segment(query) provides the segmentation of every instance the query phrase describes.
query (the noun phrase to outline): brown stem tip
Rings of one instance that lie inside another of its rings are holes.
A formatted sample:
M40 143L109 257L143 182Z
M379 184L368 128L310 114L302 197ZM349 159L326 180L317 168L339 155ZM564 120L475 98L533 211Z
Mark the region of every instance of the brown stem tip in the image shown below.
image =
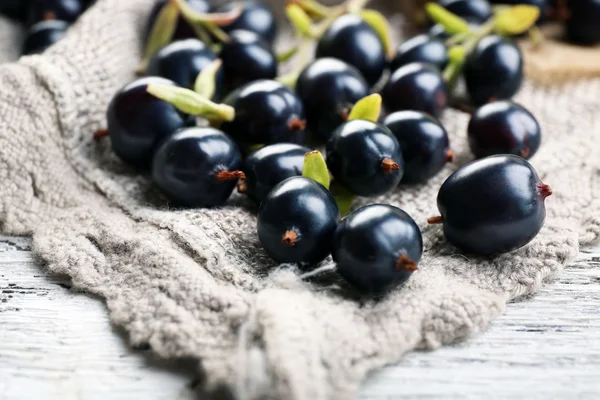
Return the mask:
M520 151L519 154L521 157L526 158L530 153L530 148L528 147L526 147Z
M542 183L539 183L537 186L539 193L543 200L544 200L551 195L552 195L553 192L550 186L546 184Z
M246 194L248 191L248 186L246 180L240 180L237 185L237 189L239 193L244 194Z
M450 163L454 161L455 160L455 156L454 152L450 149L447 149L446 154L446 162Z
M436 216L427 219L428 224L442 224L444 221L442 216Z
M306 127L306 120L299 119L298 117L293 117L288 124L288 127L290 131L294 132L304 130Z
M344 107L346 108L342 108L340 112L340 115L343 121L347 121L349 118L351 110L351 107Z
M384 174L388 174L400 170L400 167L398 163L397 163L393 160L389 158L384 158L381 163L381 167L384 173Z
M410 259L406 254L402 254L398 259L396 263L396 269L402 271L414 272L414 271L418 270L418 268L417 263Z
M295 231L291 230L287 230L282 237L282 242L285 246L290 247L292 247L297 243L298 239L298 235Z
M219 182L223 182L240 179L244 179L246 178L245 174L241 171L220 171L215 174L215 179Z
M93 134L93 138L97 140L107 136L109 135L109 131L106 129L101 129L103 130L98 130Z
M45 11L42 16L42 19L46 21L51 20L56 20L56 14L52 11Z

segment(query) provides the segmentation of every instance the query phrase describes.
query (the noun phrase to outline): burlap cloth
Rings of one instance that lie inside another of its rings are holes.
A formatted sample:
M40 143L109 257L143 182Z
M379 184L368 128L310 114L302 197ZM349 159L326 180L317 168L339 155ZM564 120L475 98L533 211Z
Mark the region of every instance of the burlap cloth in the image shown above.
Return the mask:
M555 192L547 201L548 217L544 228L534 242L517 252L490 259L468 258L446 243L438 226L427 226L425 218L436 214L436 190L452 170L470 159L465 136L469 116L449 110L443 118L459 160L425 186L402 187L380 200L400 206L413 216L423 231L425 250L420 269L407 284L380 301L360 300L331 273L306 283L292 267L274 265L261 249L255 229L254 207L237 195L222 209L181 211L167 209L147 177L122 164L111 151L109 141L93 141L92 132L105 126L105 109L115 90L131 80L140 54L140 39L151 0L101 0L79 21L65 39L41 56L34 56L0 66L0 230L7 234L33 235L35 251L42 263L53 272L68 274L77 288L105 298L112 322L125 328L134 344L148 343L159 356L195 358L209 388L225 386L239 399L351 399L357 396L359 386L368 371L399 360L407 350L433 348L483 329L511 300L533 292L577 254L579 246L597 240L600 233L600 174L600 79L574 82L554 87L539 87L526 82L516 99L528 107L541 121L544 143L532 163ZM0 25L1 54L6 59L16 58L19 29L5 20Z

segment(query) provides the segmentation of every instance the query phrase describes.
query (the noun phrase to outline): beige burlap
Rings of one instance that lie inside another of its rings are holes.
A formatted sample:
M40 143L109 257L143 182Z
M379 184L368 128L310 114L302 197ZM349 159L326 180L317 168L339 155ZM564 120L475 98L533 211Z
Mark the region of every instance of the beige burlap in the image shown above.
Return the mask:
M532 162L555 194L547 200L548 217L544 229L531 244L516 252L494 258L467 258L445 242L439 227L426 226L425 218L436 214L436 194L441 183L452 170L470 159L465 139L468 116L449 110L444 118L458 160L425 186L403 187L378 200L395 204L409 212L423 230L425 250L419 271L404 285L379 302L357 299L332 272L310 282L303 281L293 267L274 265L260 247L255 228L254 208L245 200L235 195L224 208L200 210L168 210L147 177L122 164L111 151L109 141L93 141L92 132L105 126L105 109L116 89L131 80L140 55L140 36L151 0L101 0L76 24L66 38L43 55L0 66L0 228L6 234L33 235L36 254L49 270L70 275L76 287L105 298L112 322L126 329L133 344L147 343L161 357L191 357L205 373L207 388L226 387L239 399L344 400L355 398L366 372L399 360L405 352L419 348L433 348L484 329L492 318L502 312L507 301L534 292L576 254L580 245L599 239L600 152L600 80L589 80L547 89L526 83L517 98L540 119L544 135L542 147ZM9 54L15 32L3 20L0 28L12 31L2 36L2 54Z

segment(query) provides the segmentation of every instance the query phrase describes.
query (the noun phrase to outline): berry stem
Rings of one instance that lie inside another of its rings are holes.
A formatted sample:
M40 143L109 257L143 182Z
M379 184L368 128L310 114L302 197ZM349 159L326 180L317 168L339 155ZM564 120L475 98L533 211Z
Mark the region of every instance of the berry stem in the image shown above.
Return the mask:
M436 217L431 217L427 219L427 223L430 224L441 224L445 221L444 220L442 216L434 216Z
M293 230L287 230L282 237L282 242L285 246L290 247L294 247L298 240L298 234Z
M102 130L98 130L93 134L93 138L97 140L107 136L109 135L109 133L108 129L100 129Z
M553 192L550 186L546 184L542 183L540 183L537 185L538 191L543 200L545 200L545 199L553 194Z
M223 171L216 172L215 177L218 182L224 182L233 180L244 179L246 178L244 172L240 171Z
M418 270L418 268L417 263L410 259L406 254L402 254L398 259L396 263L396 269L400 271L404 271L413 272Z
M381 167L384 173L385 174L389 174L395 171L399 171L400 169L400 165L390 158L384 158L381 163Z

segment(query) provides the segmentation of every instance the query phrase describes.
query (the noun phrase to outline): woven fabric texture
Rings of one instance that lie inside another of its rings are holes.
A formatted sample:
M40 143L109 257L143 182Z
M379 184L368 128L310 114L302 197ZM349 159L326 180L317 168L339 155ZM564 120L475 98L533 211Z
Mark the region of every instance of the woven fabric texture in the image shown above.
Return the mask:
M147 343L160 357L197 359L208 388L226 387L237 399L344 400L355 398L366 372L397 361L409 350L436 347L484 329L510 300L532 293L576 255L580 245L597 240L600 233L600 147L596 145L600 139L600 80L588 80L548 88L526 83L516 99L539 117L544 133L542 148L532 161L543 179L555 192L546 202L548 215L544 229L532 243L521 250L495 258L468 258L446 243L439 227L426 225L426 218L437 214L436 197L440 185L452 170L470 160L466 139L467 115L449 110L443 118L458 160L426 185L399 188L386 197L367 201L393 203L410 213L423 230L425 250L420 269L409 282L380 301L359 299L332 272L304 281L292 266L276 266L262 251L255 229L255 207L237 194L222 209L170 210L147 176L121 163L111 151L109 140L93 141L92 132L105 126L105 108L116 90L131 80L140 54L140 38L152 0L100 0L75 24L66 38L41 56L33 56L0 66L0 230L7 234L32 235L38 258L52 271L70 275L76 288L104 297L113 323L125 328L133 344ZM19 29L3 20L0 26L2 59L14 58Z

